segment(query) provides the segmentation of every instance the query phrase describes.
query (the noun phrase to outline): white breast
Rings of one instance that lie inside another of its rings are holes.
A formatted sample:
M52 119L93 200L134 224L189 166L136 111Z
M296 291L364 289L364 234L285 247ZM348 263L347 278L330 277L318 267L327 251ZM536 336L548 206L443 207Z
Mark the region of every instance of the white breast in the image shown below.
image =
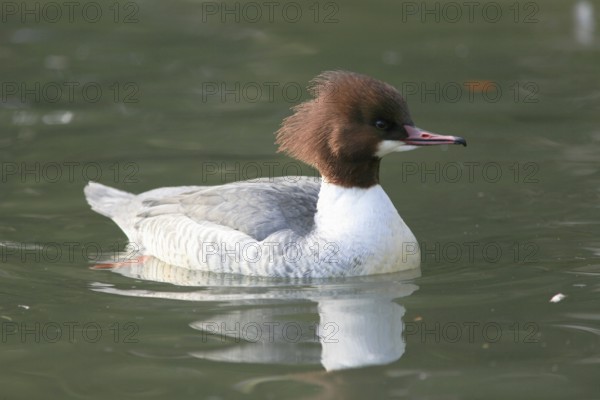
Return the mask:
M420 253L416 239L402 219L381 186L377 185L367 189L357 188L346 188L328 183L322 183L315 219L316 225L315 234L339 246L339 253L344 262L348 264L348 268L354 268L351 275L358 275L398 271L418 267L420 263ZM353 266L355 260L361 262Z

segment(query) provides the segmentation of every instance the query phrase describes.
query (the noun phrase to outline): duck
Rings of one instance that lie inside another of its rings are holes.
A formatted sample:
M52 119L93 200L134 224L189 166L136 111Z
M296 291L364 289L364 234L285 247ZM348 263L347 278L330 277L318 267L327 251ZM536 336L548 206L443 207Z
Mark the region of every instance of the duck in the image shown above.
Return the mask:
M326 71L314 78L309 85L310 99L292 108L293 113L285 118L275 134L278 150L317 169L321 177L271 177L211 186L162 187L136 195L90 181L84 189L85 197L92 210L113 220L143 257L152 257L179 267L219 273L288 278L325 278L381 274L420 268L421 256L417 240L380 184L379 173L382 156L432 145L467 145L463 137L436 134L416 127L402 94L391 85L363 74L345 71Z

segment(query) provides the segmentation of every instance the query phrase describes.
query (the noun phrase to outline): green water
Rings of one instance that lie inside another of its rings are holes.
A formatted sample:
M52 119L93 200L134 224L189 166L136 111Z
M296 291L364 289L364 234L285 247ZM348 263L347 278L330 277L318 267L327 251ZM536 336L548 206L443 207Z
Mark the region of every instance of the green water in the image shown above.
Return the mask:
M376 2L203 3L198 1L76 2L72 17L63 3L3 2L0 29L0 167L0 398L193 398L216 399L245 398L411 398L444 399L481 398L599 398L600 193L600 100L598 16L585 14L586 2L481 2L471 15L462 3ZM173 185L214 184L261 176L315 172L276 153L272 135L291 106L306 98L305 86L319 71L341 68L371 75L403 89L418 127L467 138L468 148L429 148L387 157L382 166L381 183L424 249L422 268L417 274L321 281L288 282L197 274L159 263L110 271L89 269L93 262L124 248L126 238L113 223L89 210L81 191L89 178L132 192ZM558 303L549 302L559 292L567 296Z

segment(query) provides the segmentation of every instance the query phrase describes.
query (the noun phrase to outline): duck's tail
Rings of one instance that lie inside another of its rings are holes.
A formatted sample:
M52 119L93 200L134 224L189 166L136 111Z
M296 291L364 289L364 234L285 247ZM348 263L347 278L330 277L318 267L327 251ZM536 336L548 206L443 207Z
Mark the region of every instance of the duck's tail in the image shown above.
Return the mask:
M132 242L136 242L135 218L142 207L142 202L136 195L116 189L94 182L89 182L84 189L85 196L88 203L94 211L110 218L119 226Z

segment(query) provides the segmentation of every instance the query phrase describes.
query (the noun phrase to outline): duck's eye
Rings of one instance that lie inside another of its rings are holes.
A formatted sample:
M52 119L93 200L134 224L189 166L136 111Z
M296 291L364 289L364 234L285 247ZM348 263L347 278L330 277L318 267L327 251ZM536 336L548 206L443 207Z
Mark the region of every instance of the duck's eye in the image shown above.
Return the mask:
M379 119L381 120L375 120L375 126L377 129L384 130L388 129L390 126L390 125L387 121Z

